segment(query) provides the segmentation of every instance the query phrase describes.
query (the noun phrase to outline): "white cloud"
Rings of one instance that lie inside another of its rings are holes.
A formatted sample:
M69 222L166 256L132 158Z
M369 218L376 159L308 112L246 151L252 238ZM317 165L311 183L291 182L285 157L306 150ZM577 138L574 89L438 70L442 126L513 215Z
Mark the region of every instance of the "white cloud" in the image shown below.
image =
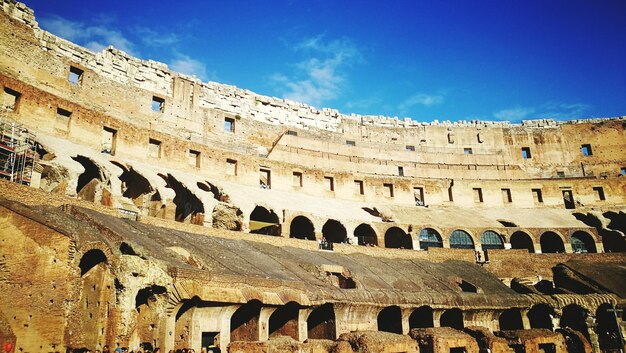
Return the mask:
M562 103L549 101L536 107L517 107L504 109L494 113L493 116L498 120L517 122L527 119L543 119L566 120L570 120L584 117L584 113L591 107L587 104L583 103Z
M169 63L169 67L174 71L190 75L194 75L203 81L208 81L208 76L206 66L201 62L186 55L178 53L173 61Z
M436 95L420 93L416 93L403 101L399 106L400 111L403 112L409 108L417 105L421 105L427 107L434 106L432 105L442 104L444 101L444 96L437 94Z
M525 119L527 119L529 115L535 112L535 108L519 107L510 108L501 110L493 114L496 120L507 121L519 121Z
M125 37L121 32L110 29L108 23L87 24L79 21L71 21L58 16L52 16L50 17L41 19L41 26L48 31L68 40L84 46L93 51L99 51L111 45L132 55L136 55L135 48L132 42Z
M305 59L295 65L296 72L289 76L282 73L275 74L270 78L280 86L284 98L306 103L310 105L320 107L326 102L335 99L340 95L345 83L345 69L362 58L360 52L353 42L346 38L324 41L324 35L319 35L298 43L292 47L293 51L304 53Z
M165 33L167 34L160 33L150 28L141 26L135 27L135 31L139 36L140 41L146 46L155 47L160 47L172 45L176 43L180 40L179 36L175 33Z

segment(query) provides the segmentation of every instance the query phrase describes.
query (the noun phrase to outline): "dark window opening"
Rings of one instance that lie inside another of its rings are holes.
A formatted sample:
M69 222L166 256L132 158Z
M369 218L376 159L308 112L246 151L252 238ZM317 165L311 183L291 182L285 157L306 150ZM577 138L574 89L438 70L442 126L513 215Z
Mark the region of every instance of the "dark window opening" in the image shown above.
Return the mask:
M260 188L263 189L271 189L271 170L266 168L260 168L259 173L260 173L259 178Z
M70 66L69 74L68 79L70 83L74 85L78 85L82 83L82 80L84 71L74 66Z
M461 331L464 327L463 318L463 314L461 310L456 308L444 311L440 318L440 327L450 327Z
M532 189L533 197L535 203L543 203L542 190L540 189Z
M224 121L224 131L227 132L234 133L235 131L235 120L232 118L225 118Z
M2 108L4 108L12 111L16 111L18 107L19 102L21 95L22 94L8 87L5 87L2 102Z
M564 244L560 236L553 232L546 232L541 235L540 239L541 253L564 253L565 251Z
M237 175L237 161L232 159L227 159L226 162L226 174L229 175Z
M393 184L387 183L383 184L383 186L385 190L385 196L390 197L394 197L394 191Z
M293 172L293 186L298 187L302 187L303 185L303 177L301 172Z
M220 332L202 332L201 335L201 346L203 347L207 347L213 345L217 346L219 343L219 336Z
M422 187L414 187L413 190L415 205L418 206L425 206L424 192L424 188Z
M586 321L588 314L585 309L577 305L568 305L563 308L563 313L562 313L559 326L562 328L566 328L568 327L581 333L589 340L589 332L588 327Z
M531 328L536 328L553 329L552 318L553 310L548 306L544 304L537 304L530 309L528 313L528 317L530 324Z
M106 263L107 259L105 255L101 250L97 249L93 249L86 252L82 257L79 263L79 267L81 270L81 276L84 276L90 270L96 266L101 263Z
M529 235L521 231L517 231L511 236L510 241L512 249L526 249L530 253L534 253L534 246L532 240Z
M311 240L315 240L314 226L312 222L308 218L304 216L296 216L292 221L290 225L290 238L302 239Z
M480 188L473 188L474 202L477 203L482 203L483 201L483 196L482 189Z
M411 152L415 151L415 146L411 145L407 145L406 147L406 151L410 151Z
M522 147L521 150L522 154L522 158L524 159L528 159L532 158L530 148L528 147Z
M152 301L153 304L156 300L156 295L160 295L166 293L166 288L162 286L156 285L151 285L153 286L143 288L138 291L135 300L135 308L139 310L140 305L147 305L149 306Z
M162 98L155 96L153 96L152 99L151 107L152 111L157 112L164 112L164 106L165 100Z
M385 248L408 249L412 249L413 247L411 236L398 227L391 227L386 231L385 236Z
M404 170L403 166L398 166L398 175L400 176L404 176Z
M604 201L605 200L605 196L604 192L603 187L593 187L593 191L594 191L596 196L596 200L600 201Z
M469 155L473 154L473 152L472 148L464 148L464 154Z
M106 154L115 155L116 146L117 138L117 130L104 126L102 131L101 146L101 152Z
M324 225L322 229L322 234L325 240L332 243L343 243L347 242L347 232L345 227L339 222L330 218Z
M201 153L198 151L190 149L189 151L188 158L188 163L190 166L194 166L196 168L200 168L201 166Z
M334 179L333 177L325 176L324 179L325 184L326 188L326 190L330 191L334 191Z
M472 293L476 293L478 292L478 288L474 285L464 280L460 280L462 281L458 284L462 292Z
M338 287L342 289L353 289L357 288L356 282L349 276L344 275L343 273L335 272L327 272L327 275L332 278L336 281Z
M434 327L433 314L433 309L427 306L423 306L414 310L411 314L409 318L409 329L416 328L429 328Z
M402 334L402 320L401 309L397 306L392 306L384 308L377 316L378 331L389 332L393 333Z
M563 199L564 203L566 209L575 209L575 203L572 190L562 190Z
M507 188L503 188L502 190L501 188L502 198L504 203L511 203L512 201L512 197L511 190Z
M521 313L518 308L512 308L507 310L506 310L500 314L499 319L500 331L508 330L523 330L523 323Z
M359 180L355 180L354 182L355 186L355 193L359 194L360 195L364 195L364 185L363 181Z
M351 146L355 146L356 144L354 140L346 140L346 145Z
M286 133L287 135L294 136L298 136L298 135L297 131L292 130L288 130Z
M61 108L57 108L57 115L64 117L69 119L71 117L72 113L69 111Z
M150 138L149 141L148 157L156 158L160 158L161 156L161 141L154 139Z
M565 172L563 171L557 171L557 177L560 178L564 178L565 176Z
M370 225L363 223L356 227L354 231L354 235L357 239L358 245L367 246L378 246L377 240L377 236L374 230Z
M593 155L592 150L592 148L590 144L583 144L582 146L581 144L581 149L583 156L591 156Z

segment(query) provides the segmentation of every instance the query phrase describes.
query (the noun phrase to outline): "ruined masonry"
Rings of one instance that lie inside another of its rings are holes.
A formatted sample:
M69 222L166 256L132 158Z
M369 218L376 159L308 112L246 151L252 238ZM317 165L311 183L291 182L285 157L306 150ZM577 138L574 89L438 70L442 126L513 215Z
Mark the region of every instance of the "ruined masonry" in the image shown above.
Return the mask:
M394 117L345 115L333 109L322 109L176 73L162 63L140 60L110 46L97 54L39 28L32 9L12 0L0 0L0 348L8 353L61 352L82 347L100 351L106 345L144 351L221 346L222 352L391 353L562 353L619 352L624 349L626 290L626 116L559 122L549 119L513 123L473 121L424 123Z

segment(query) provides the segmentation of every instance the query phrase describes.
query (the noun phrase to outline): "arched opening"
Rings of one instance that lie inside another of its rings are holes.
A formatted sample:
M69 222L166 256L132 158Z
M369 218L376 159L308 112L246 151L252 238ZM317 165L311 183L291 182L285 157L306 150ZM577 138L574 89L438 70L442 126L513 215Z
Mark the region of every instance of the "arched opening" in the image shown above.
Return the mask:
M262 234L276 236L280 236L281 232L281 227L279 221L279 217L271 210L269 210L261 206L256 206L250 215L250 221L249 223L250 233L258 234Z
M559 326L562 328L568 327L581 333L589 340L589 335L588 328L586 323L587 313L583 308L577 305L569 305L564 307Z
M541 249L542 253L565 253L564 243L559 235L553 232L548 231L542 234L540 240Z
M122 196L129 198L135 201L142 196L146 194L152 193L154 190L149 181L135 170L131 166L128 170L123 164L113 161L110 162L118 167L123 171L119 178L122 183ZM137 202L140 206L139 202Z
M554 312L548 305L542 304L536 304L530 309L528 313L528 317L530 324L531 328L541 328L553 330L552 317Z
M358 245L369 246L378 246L377 240L377 236L373 228L368 224L363 223L356 227L354 231L354 235L358 241Z
M290 228L290 237L292 238L308 240L315 240L314 226L312 222L308 218L304 216L297 216L291 221Z
M504 244L502 239L500 235L493 231L489 230L484 232L481 236L481 246L483 251L494 249L504 249Z
M231 341L259 341L259 321L261 306L261 302L257 300L252 300L239 308L231 317L230 334Z
M336 329L334 307L330 302L314 309L310 314L307 320L308 334L308 339L328 339L332 340L336 339Z
M454 230L450 237L450 248L463 249L474 249L474 244L472 239L470 235L466 232L462 230Z
M81 164L84 168L84 172L79 175L77 184L76 188L76 192L78 193L93 180L103 181L103 177L102 172L99 166L89 158L81 155L77 155L76 157L72 157L73 160ZM88 201L94 201L93 199Z
M334 243L342 243L347 242L347 233L346 229L340 222L333 219L329 219L324 225L322 229L322 233L324 238L328 241Z
M443 244L442 239L439 233L435 230L431 228L425 228L420 231L419 240L420 245L420 249L426 250L431 247L436 248L442 248Z
M499 325L501 331L510 330L523 330L523 323L521 313L518 308L510 308L501 313L499 317Z
M269 319L269 337L288 336L298 341L298 329L299 305L294 302L290 302L285 305L280 307L273 312Z
M615 315L611 312L607 311L613 309L610 304L605 303L599 306L596 312L596 323L597 321L596 331L598 338L601 351L609 351L618 352L621 347L620 344L619 328L617 324Z
M166 182L166 187L173 189L175 193L173 201L176 206L175 215L175 221L182 222L188 221L193 224L204 224L204 206L198 197L194 194L173 176L170 174L165 175L161 174L157 174Z
M530 236L524 232L520 231L515 231L512 235L510 239L511 247L513 249L526 249L530 253L535 253L534 246L532 240Z
M623 235L616 231L607 231L602 233L602 239L603 247L605 252L626 252L626 239Z
M414 310L411 314L409 318L409 329L416 328L427 328L434 327L433 316L433 311L431 307L427 306L423 306Z
M390 332L393 333L402 334L402 322L401 309L397 306L390 306L381 310L378 315L377 320L378 327L378 331Z
M463 318L463 314L461 310L457 308L447 310L440 316L440 327L450 327L461 331L464 327Z
M135 307L139 312L141 305L145 305L149 306L151 302L156 302L156 295L158 295L166 293L166 288L162 286L152 285L153 286L143 288L139 290L136 296L135 301Z
M412 249L412 240L410 236L398 227L391 227L386 231L385 236L385 248L393 248Z
M84 276L90 270L96 266L101 263L106 263L107 259L106 255L101 250L97 249L91 249L84 254L81 259L79 263L79 267L81 270L81 276Z
M577 231L572 234L570 239L572 247L572 250L576 253L595 253L597 252L594 240L591 235L583 231Z

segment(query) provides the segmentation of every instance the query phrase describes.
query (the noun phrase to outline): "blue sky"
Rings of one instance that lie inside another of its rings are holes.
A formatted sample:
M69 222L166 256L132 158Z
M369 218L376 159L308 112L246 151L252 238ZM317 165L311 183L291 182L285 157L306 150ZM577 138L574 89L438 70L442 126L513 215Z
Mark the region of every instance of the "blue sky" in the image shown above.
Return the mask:
M42 28L94 50L100 50L110 44L135 56L167 63L174 70L195 75L202 79L234 85L265 95L291 99L318 107L331 107L346 113L408 117L421 121L444 120L506 120L518 122L522 119L551 118L559 120L626 115L626 1L622 0L539 0L357 1L338 0L234 1L133 1L33 0L25 3L33 9Z

